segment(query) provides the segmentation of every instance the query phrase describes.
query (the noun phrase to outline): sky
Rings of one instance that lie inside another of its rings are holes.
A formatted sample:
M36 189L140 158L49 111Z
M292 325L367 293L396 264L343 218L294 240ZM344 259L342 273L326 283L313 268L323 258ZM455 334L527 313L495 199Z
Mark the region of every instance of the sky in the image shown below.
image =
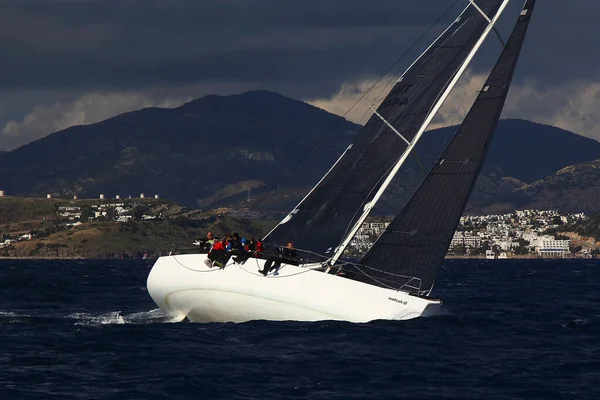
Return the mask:
M66 127L97 122L120 113L151 106L174 107L207 94L225 95L260 89L269 90L342 114L393 65L392 73L384 78L347 117L362 124L369 104L377 99L388 82L395 80L414 59L468 4L468 0L168 0L1 0L0 8L0 150L10 150ZM503 117L522 118L557 126L600 141L600 68L596 67L600 54L597 43L600 2L587 0L540 0L537 5ZM435 121L436 126L457 123L482 85L501 48L498 40L491 35L486 44ZM499 24L500 33L507 38L524 0L512 0Z

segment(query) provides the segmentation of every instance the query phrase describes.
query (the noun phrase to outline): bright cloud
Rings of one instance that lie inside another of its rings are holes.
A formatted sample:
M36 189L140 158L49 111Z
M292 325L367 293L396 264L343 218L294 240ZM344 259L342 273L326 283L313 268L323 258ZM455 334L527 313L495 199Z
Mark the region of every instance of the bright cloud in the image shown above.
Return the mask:
M183 90L168 92L153 90L138 92L96 92L83 94L72 101L37 106L21 120L12 120L5 123L0 132L0 149L10 150L70 126L95 123L122 113L148 107L176 107L196 97L198 93L211 93L216 88L194 87ZM503 114L503 118L520 118L559 127L600 141L600 82L573 82L547 87L532 79L527 79L522 83L513 83ZM336 94L328 98L311 99L307 102L336 114L341 115L354 122L364 124L372 114L368 106L378 107L395 82L395 78L377 83L371 80L343 84ZM486 75L467 72L460 81L438 113L430 128L459 124L485 82ZM218 91L239 92L231 87L224 87Z
M571 82L549 87L542 87L531 80L522 85L518 85L512 88L505 110L505 116L523 118L559 127L600 141L600 82Z
M559 127L593 139L600 140L600 89L600 82L570 82L550 87L544 87L533 79L526 79L524 83L513 83L503 114L503 118L520 118ZM372 85L374 81L363 81L356 83L347 83L342 86L339 92L330 98L310 100L310 103L331 112L342 115L348 112L346 118L354 122L364 124L370 115L368 105L378 105L381 100L391 89L391 85L384 88L381 83L364 96L363 100L349 112L348 111ZM465 79L461 79L436 116L430 128L435 128L458 124L466 114L485 82L486 74L472 74L467 71Z
M395 84L396 79L392 78L376 83L372 79L355 83L345 83L337 93L330 98L309 100L308 103L339 115L346 115L346 118L356 123L364 124L372 114L369 105L376 109ZM485 81L485 75L472 75L469 71L464 78L459 81L444 104L440 109L430 128L435 128L450 125L458 124L467 111Z
M91 93L83 95L74 101L64 104L60 102L47 106L38 106L21 121L12 120L7 122L2 129L0 137L0 142L5 149L12 149L55 132L72 126L89 124L101 121L122 113L148 107L172 107L180 105L191 98L167 98L157 99L145 94L123 92L125 93Z
M393 86L394 80L390 83L389 81L376 83L374 80L367 80L356 83L344 83L341 87L340 91L330 98L308 100L307 102L315 106L323 109L335 114L340 115L353 122L360 124L364 124L372 114L371 110L368 107L372 105L375 109L379 103L389 92Z

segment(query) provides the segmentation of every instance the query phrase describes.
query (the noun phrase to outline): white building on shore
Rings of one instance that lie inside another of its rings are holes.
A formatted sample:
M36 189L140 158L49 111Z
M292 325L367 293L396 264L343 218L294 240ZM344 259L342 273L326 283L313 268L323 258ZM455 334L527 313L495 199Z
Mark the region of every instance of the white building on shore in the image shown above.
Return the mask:
M544 235L545 236L540 236L534 244L532 243L535 247L535 251L540 255L545 256L561 256L570 254L570 250L571 240L556 240L554 236L550 236Z

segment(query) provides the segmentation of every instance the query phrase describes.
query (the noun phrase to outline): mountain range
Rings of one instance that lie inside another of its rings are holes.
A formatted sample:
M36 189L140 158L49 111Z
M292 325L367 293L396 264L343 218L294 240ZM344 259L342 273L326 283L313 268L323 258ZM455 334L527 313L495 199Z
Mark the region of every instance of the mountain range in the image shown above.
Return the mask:
M0 154L0 188L10 194L25 196L45 196L48 192L58 196L98 197L101 192L106 195L137 196L141 193L172 199L190 207L211 208L220 206L249 207L285 211L294 206L321 177L349 144L361 127L342 118L303 102L267 91L255 91L233 96L207 96L172 109L148 108L123 114L95 124L76 126L57 132L12 151ZM531 207L600 212L600 207L595 200L599 191L600 143L561 129L522 120L501 120L485 165L467 209L473 213L500 211ZM377 212L381 214L394 213L414 190L457 127L450 127L426 132L414 155L383 198Z

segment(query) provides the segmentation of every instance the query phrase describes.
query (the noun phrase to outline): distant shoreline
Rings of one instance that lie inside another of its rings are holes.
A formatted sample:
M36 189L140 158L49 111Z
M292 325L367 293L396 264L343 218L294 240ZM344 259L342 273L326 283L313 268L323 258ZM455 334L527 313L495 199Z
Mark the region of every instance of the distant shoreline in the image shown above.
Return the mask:
M66 257L54 256L50 257L38 256L24 256L20 257L12 256L0 256L0 261L3 260L17 260L21 259L26 260L89 260L93 260L96 258L73 257ZM110 259L118 259L116 258L106 258L107 260Z
M558 259L568 259L575 260L573 259L589 260L593 260L593 258L575 257L555 257L545 256L530 255L526 256L513 256L502 259L488 259L484 256L448 256L444 259L475 259L495 261L498 260L509 260L513 259L518 260L523 260L527 259L536 260L549 259L547 260Z
M139 260L154 261L158 258L153 258L155 257L145 259L139 258L110 258L112 257L104 258L71 257L51 256L44 257L42 256L24 256L20 257L10 256L0 256L0 261L5 260ZM505 259L486 259L485 256L446 256L445 260L462 259L485 260L495 261L500 260L525 260L529 259L534 260L558 260L562 259L579 260L597 260L593 258L573 257L552 257L530 256L508 257Z

